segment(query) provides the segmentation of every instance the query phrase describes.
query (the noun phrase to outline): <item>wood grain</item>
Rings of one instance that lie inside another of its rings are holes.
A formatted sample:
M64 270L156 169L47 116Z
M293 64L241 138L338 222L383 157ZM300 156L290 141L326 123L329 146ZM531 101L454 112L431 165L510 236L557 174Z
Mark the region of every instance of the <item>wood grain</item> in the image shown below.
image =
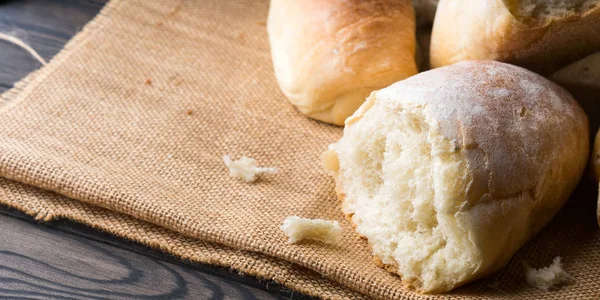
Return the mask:
M60 51L66 42L82 28L90 20L94 17L107 1L103 0L13 0L11 1L0 1L0 32L7 33L22 40L33 48L43 57L48 60ZM39 62L33 59L27 52L20 48L4 41L0 41L0 92L12 87L13 83L41 66Z
M272 282L241 276L231 270L205 265L192 264L154 250L69 221L56 221L46 224L38 224L31 218L17 211L0 206L0 299L309 299ZM0 1L0 32L8 33L23 40L48 60L61 50L64 44L95 16L106 2L105 0L24 0ZM0 41L0 92L9 89L12 85L30 72L40 67L39 63L19 47Z
M267 299L290 298L292 293L275 284L271 284L268 291L262 289L265 284L251 278L241 277L227 269L187 264L177 259L139 245L104 234L74 223L63 221L52 222L46 225L34 224L29 217L3 207L0 212L0 297L9 297L39 299L199 299ZM92 242L91 237L97 240Z

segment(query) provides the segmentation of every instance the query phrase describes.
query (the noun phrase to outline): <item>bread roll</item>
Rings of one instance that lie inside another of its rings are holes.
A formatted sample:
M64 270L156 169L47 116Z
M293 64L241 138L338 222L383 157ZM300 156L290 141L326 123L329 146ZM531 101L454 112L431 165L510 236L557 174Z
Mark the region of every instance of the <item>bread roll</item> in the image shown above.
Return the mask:
M593 140L597 130L600 126L600 52L596 52L559 70L550 77L552 81L556 82L571 93L575 97L590 119L591 139Z
M557 83L572 86L593 88L599 90L600 90L600 52L597 52L569 65L561 69L552 75L551 79Z
M433 67L449 65L462 60L497 60L519 65L544 74L548 74L571 62L590 54L600 49L600 35L597 31L600 27L600 0L442 0L439 4L433 31L431 49L431 62Z
M344 213L350 218L359 234L367 238L377 261L389 271L399 274L405 284L427 293L444 292L495 271L504 266L518 249L553 217L563 205L577 184L586 165L589 149L587 116L568 92L540 76L519 67L492 61L468 61L422 73L373 93L352 117L347 119L343 137L324 154L324 166L333 173Z
M410 0L346 0L342 1L330 0L305 0L301 1L271 0L267 26L275 74L280 87L287 98L303 113L312 118L325 122L339 125L359 107L371 92L417 73L417 67L415 61L415 27L414 12Z

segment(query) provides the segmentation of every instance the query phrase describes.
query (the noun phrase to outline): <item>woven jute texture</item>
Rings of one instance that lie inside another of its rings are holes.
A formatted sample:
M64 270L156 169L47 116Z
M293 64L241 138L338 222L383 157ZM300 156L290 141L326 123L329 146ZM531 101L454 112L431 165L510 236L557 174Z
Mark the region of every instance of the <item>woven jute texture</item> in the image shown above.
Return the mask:
M300 292L324 298L473 299L598 299L600 295L600 234L596 228L593 196L574 196L554 221L520 251L506 268L494 275L442 296L419 295L402 287L398 278L377 267L373 262L367 242L356 235L340 211L331 180L320 166L319 154L340 137L342 129L310 120L295 111L282 96L273 78L264 23L268 7L266 1L174 1L114 0L44 68L30 75L3 96L0 120L0 201L44 220L68 218L193 261L230 267L248 274L274 280ZM309 244L289 245L279 228L284 218L289 215L338 220L343 228L343 241L338 245ZM546 294L524 284L522 260L535 267L549 265L555 256L563 256L566 271L575 277L574 283ZM261 165L277 167L280 172L250 185L230 178L221 158L225 154L254 157Z

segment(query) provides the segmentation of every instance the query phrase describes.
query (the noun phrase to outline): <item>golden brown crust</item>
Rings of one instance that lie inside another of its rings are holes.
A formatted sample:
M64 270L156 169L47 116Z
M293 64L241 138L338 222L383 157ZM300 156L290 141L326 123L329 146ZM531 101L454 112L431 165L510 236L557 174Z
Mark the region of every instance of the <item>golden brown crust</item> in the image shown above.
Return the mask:
M415 58L415 27L414 12L410 0L345 0L341 1L327 0L288 1L280 0L272 0L269 13L268 30L275 73L280 87L288 99L302 112L310 117L326 122L339 125L361 105L369 93L417 73Z
M374 254L373 259L374 263L379 267L397 276L398 276L401 281L402 286L406 289L413 290L419 293L427 293L422 288L420 283L418 281L414 281L404 280L401 275L399 271L397 266L389 264L385 264L381 259L381 258Z
M431 50L431 63L433 68L451 64L463 60L496 60L519 65L543 74L548 74L571 62L586 56L600 49L600 37L597 33L597 28L600 28L600 5L581 13L571 13L542 22L535 22L513 15L503 0L476 1L458 0L440 1L432 35Z

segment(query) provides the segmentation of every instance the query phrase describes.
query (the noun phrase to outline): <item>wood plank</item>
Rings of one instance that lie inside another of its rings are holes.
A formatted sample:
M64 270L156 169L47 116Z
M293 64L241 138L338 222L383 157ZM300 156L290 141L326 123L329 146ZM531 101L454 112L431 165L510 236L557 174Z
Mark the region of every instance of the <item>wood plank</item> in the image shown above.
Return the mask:
M0 212L0 298L5 297L40 299L54 298L67 299L265 299L309 299L272 282L260 281L252 277L243 277L228 269L184 262L177 258L126 240L121 239L72 222L60 220L42 224L37 224L29 217L19 212L2 206Z
M0 1L0 32L7 33L22 40L33 48L46 60L50 59L61 50L65 43L99 12L107 0L14 0L10 1ZM0 41L0 92L12 87L13 83L41 66L31 55L22 49L5 41Z

